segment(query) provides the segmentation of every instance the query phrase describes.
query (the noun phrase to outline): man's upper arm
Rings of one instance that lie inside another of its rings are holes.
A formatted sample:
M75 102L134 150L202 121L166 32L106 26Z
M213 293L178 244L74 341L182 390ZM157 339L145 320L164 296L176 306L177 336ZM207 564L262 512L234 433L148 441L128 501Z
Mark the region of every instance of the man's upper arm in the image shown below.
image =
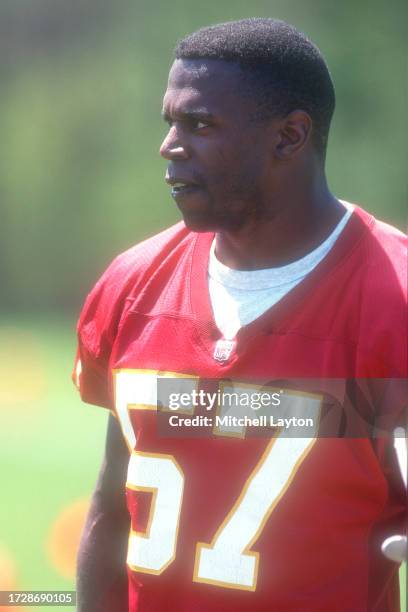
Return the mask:
M115 506L121 499L121 505L125 507L125 488L129 456L129 452L124 441L120 427L115 417L111 413L109 416L105 448L105 454L98 483L102 493L109 505Z
M129 454L121 433L119 426L114 417L109 415L105 452L96 487L92 499L90 508L82 535L78 557L78 573L77 584L79 612L109 612L113 610L120 612L127 610L127 582L126 559L130 520L126 505L125 487Z

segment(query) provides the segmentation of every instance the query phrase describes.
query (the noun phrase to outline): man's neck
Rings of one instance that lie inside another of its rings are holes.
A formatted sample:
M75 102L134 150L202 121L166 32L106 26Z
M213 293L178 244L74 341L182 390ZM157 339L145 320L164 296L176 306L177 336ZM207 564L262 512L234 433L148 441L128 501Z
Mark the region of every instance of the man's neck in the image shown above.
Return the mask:
M325 181L320 181L314 188L299 192L297 184L288 190L286 185L284 198L279 198L278 194L274 195L273 213L258 220L251 220L247 225L233 232L221 231L217 233L216 254L219 261L231 268L245 270L260 269L285 265L303 257L326 239L345 213L345 207L330 192Z

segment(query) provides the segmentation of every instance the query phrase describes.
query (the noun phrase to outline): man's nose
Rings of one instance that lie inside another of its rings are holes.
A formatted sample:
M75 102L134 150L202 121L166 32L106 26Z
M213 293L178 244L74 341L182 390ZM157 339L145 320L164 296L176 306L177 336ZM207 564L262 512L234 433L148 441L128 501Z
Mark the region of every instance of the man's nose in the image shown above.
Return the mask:
M168 160L183 159L188 159L188 153L185 145L182 141L179 133L175 125L172 125L160 148L159 152L162 157Z

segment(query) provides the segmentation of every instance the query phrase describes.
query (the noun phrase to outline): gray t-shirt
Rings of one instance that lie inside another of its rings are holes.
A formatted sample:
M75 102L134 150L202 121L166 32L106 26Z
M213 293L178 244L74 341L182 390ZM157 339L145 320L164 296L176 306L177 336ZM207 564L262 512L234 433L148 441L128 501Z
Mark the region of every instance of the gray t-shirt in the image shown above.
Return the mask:
M281 299L300 282L319 264L332 248L348 221L352 213L352 205L342 202L346 208L346 212L334 230L324 242L311 252L302 258L285 266L251 271L243 271L231 269L220 262L215 255L216 237L213 242L210 253L208 274L209 280L209 291L215 322L226 340L233 339L240 328L256 319Z

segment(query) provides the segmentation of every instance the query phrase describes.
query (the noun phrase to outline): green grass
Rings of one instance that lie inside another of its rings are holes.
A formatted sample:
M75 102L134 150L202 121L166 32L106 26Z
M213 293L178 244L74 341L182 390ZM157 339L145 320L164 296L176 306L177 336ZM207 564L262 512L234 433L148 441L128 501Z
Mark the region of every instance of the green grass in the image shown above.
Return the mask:
M75 344L73 324L50 320L33 323L28 321L1 322L0 327L0 366L3 376L0 392L0 481L2 496L0 507L0 543L7 548L17 565L18 587L23 590L74 590L73 579L64 578L53 566L47 554L46 545L51 523L67 505L89 495L93 488L102 455L107 414L103 409L82 404L70 380ZM401 610L406 610L406 565L401 571ZM7 387L14 391L6 396Z
M0 329L1 347L8 346L11 338L15 337L17 346L11 346L13 362L21 349L20 361L15 361L15 365L7 364L8 355L0 354L0 364L7 374L2 382L0 414L0 478L2 494L0 509L0 542L12 556L17 566L18 588L25 590L74 590L74 580L63 577L51 563L46 547L50 526L61 511L69 504L89 495L93 488L102 454L107 415L107 411L82 404L69 377L73 359L75 339L68 326L57 322L42 322L34 325L25 323L2 325ZM5 396L8 385L16 385L15 399ZM26 354L23 349L25 339L29 347Z

